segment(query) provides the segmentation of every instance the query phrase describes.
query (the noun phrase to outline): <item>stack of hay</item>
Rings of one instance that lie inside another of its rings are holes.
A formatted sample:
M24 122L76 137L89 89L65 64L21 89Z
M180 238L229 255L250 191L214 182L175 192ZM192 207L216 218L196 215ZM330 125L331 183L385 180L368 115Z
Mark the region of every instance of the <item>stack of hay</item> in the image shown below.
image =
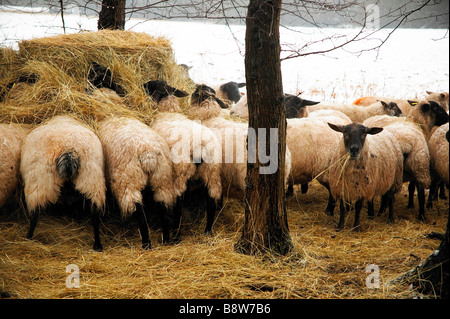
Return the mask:
M191 93L194 89L184 76L180 67L175 62L170 43L166 38L155 38L144 33L105 30L101 31L42 38L19 42L19 52L8 49L0 50L2 69L0 73L0 88L5 88L7 84L16 81L22 74L36 74L38 79L34 84L18 84L6 92L4 101L0 103L0 122L5 123L14 122L32 124L38 124L50 117L61 114L71 114L78 117L90 125L110 115L133 116L149 124L157 106L144 92L142 84L150 80L163 79L171 85ZM86 90L96 91L88 81L88 74L93 61L109 69L115 82L125 89L126 93L123 104L116 103L103 94L88 94ZM184 99L182 107L188 102Z

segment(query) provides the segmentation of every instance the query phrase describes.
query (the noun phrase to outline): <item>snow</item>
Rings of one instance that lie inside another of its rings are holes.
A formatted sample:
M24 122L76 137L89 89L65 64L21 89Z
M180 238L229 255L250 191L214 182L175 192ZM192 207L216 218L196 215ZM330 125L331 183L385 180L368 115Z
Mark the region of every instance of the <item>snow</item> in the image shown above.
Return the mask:
M423 97L426 91L449 91L449 43L446 30L426 29L397 29L378 51L368 51L358 55L353 53L375 45L384 31L368 40L358 42L345 49L340 49L324 55L311 55L282 61L283 88L286 93L304 92L302 96L311 99L332 101L340 103L350 103L361 96L372 95L399 98ZM213 85L229 81L244 82L245 78L244 56L245 48L245 26L239 25L229 26L204 22L187 22L168 20L147 20L131 19L126 22L126 29L166 37L171 41L177 62L193 66L189 73L195 82ZM28 12L17 13L0 6L0 42L3 46L18 47L16 42L26 39L63 34L61 15L48 13L32 14ZM343 30L302 28L293 28L289 30L282 28L280 32L282 48L288 49L290 45L302 46L306 43L323 38L323 33L344 32L357 32L350 29ZM75 33L81 30L97 30L97 18L65 14L66 33ZM322 49L328 47L331 43L321 42L314 44L314 49Z

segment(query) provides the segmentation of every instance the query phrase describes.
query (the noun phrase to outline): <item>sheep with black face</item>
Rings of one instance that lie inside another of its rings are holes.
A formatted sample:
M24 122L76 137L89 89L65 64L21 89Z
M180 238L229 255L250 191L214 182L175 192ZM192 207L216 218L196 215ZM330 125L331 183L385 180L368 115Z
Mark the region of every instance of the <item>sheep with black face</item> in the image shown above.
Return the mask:
M363 200L372 201L375 196L384 196L389 206L389 221L393 222L393 203L395 193L401 190L403 174L403 156L399 145L394 136L390 133L378 127L367 127L361 124L353 123L346 125L336 125L328 122L329 127L343 135L329 171L330 190L333 197L340 200L340 211L339 230L344 227L346 209L343 201L355 202L355 214L354 229L359 231L360 227L359 217L362 206Z

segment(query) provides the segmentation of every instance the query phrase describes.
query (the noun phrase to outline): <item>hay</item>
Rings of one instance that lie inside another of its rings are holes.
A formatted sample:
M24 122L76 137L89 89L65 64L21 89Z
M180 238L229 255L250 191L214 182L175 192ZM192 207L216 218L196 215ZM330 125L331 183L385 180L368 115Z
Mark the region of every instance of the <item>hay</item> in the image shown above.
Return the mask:
M215 234L210 237L202 234L205 224L203 214L189 219L185 215L182 241L175 245L161 245L161 230L153 226L152 236L153 250L145 251L140 248L140 239L136 223L132 220L125 222L110 216L105 218L101 227L104 253L97 253L92 250L92 228L88 217L77 221L66 217L44 216L40 219L34 241L25 240L28 223L23 213L19 211L0 214L0 290L7 291L15 298L213 298L272 299L319 298L411 298L415 294L404 284L384 285L418 264L437 248L439 242L423 236L432 231L443 232L446 226L448 201L440 201L437 206L442 212L429 211L426 223L417 222L415 213L404 208L407 204L406 187L396 202L396 222L388 225L386 215L372 220L361 218L362 232L354 232L349 229L337 232L335 219L323 213L329 193L315 181L311 185L307 194L300 194L299 189L287 203L289 227L296 252L282 258L273 256L253 257L234 252L234 245L240 236L244 208L241 201L225 198L225 207L218 215L214 226ZM364 269L371 263L380 267L381 285L380 289L368 289L365 282L368 275ZM69 263L80 267L80 288L66 288L66 267ZM353 214L348 214L347 223L352 223Z
M5 85L18 78L20 74L28 73L37 74L39 79L36 83L12 89L6 96L5 102L0 104L0 122L7 123L11 121L30 124L38 124L49 117L60 114L72 114L90 124L111 115L136 117L147 123L151 121L154 113L157 112L156 105L144 92L142 84L150 80L161 79L178 88L189 92L194 91L192 85L184 76L181 69L175 62L170 42L164 38L156 38L146 34L126 31L105 30L101 31L25 40L19 43L19 50L16 54L3 50L2 56L9 57L4 62L10 65L15 64L4 74L0 74L0 85ZM125 89L124 105L119 105L107 98L97 99L85 91L94 89L87 80L91 62L96 62L110 70L114 81ZM185 108L188 100L183 99L182 103Z

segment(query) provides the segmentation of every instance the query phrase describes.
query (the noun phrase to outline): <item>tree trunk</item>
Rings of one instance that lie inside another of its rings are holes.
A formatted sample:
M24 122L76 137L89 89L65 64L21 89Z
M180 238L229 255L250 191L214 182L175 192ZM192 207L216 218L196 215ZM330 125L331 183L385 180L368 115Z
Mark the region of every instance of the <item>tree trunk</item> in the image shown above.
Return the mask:
M286 211L284 182L285 176L286 123L280 61L279 20L282 0L250 0L246 22L246 43L245 62L249 115L249 135L247 143L249 161L247 165L245 208L245 219L242 231L242 236L236 244L235 249L243 253L254 254L268 251L278 254L284 255L293 249L288 227ZM263 156L269 154L269 166L265 164ZM274 164L275 160L277 165L273 173L268 167ZM252 138L252 131L255 132L256 139ZM271 138L275 138L275 143L270 143Z
M106 29L119 30L124 30L125 26L125 6L126 0L102 0L102 5L101 10L99 15L98 26L98 30Z
M450 214L447 224L447 228L444 237L439 246L427 259L407 273L396 279L391 283L402 282L407 282L418 288L421 293L435 296L442 299L448 299L450 296L450 276L449 269L450 271L449 259L450 255L449 234L449 230Z

